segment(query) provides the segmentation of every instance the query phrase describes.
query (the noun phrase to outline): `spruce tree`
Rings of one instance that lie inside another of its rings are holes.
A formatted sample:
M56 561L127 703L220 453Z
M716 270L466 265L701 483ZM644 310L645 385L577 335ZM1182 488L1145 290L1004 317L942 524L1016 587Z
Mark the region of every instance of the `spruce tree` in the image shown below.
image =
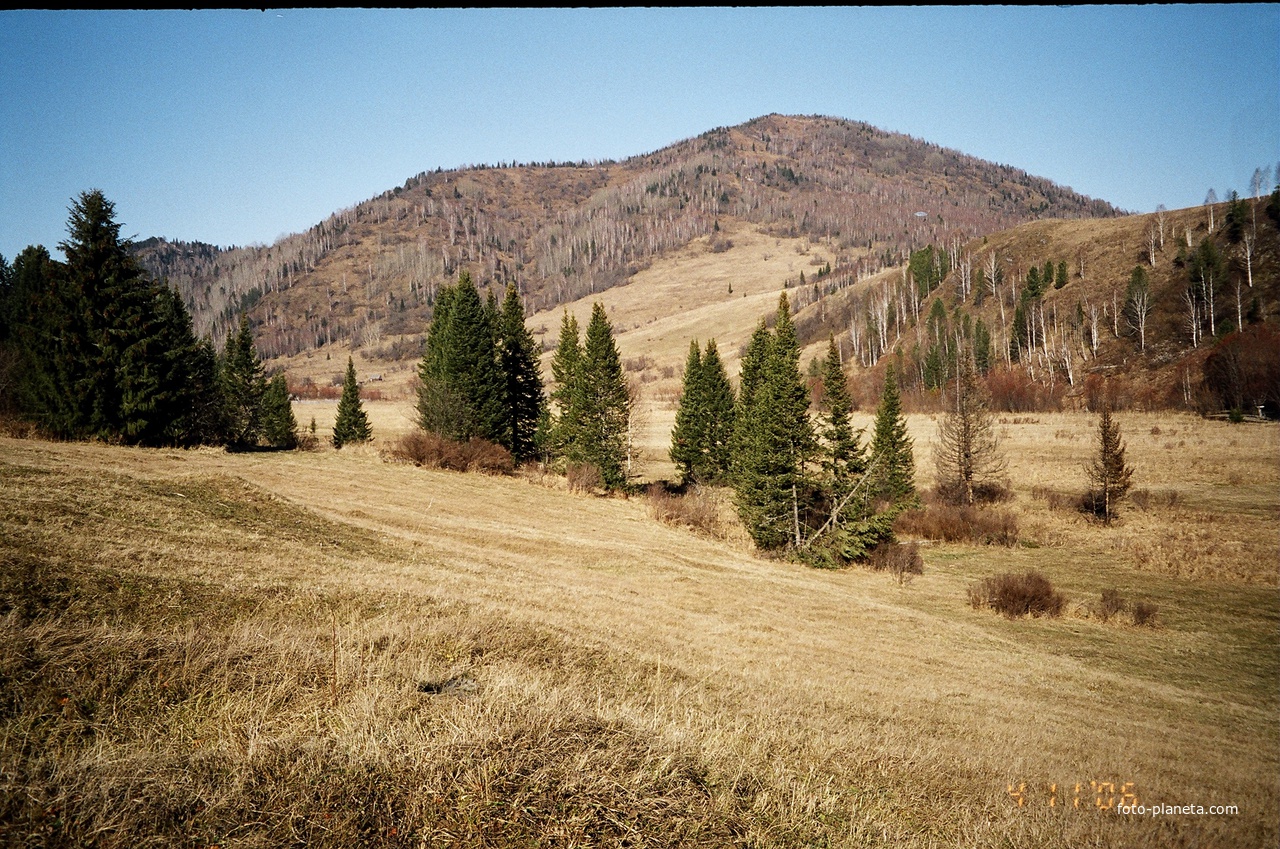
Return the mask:
M956 378L950 387L953 394L945 414L939 424L938 443L934 453L938 494L952 503L967 505L992 497L1004 489L1003 477L1006 464L998 444L994 421L989 409L986 391L977 377L975 366L967 352L960 357Z
M889 364L886 370L884 386L874 425L871 447L872 474L870 492L872 496L885 502L890 509L916 502L912 441L908 433L893 365Z
M81 376L82 363L72 354L78 349L81 312L65 279L65 267L51 258L43 246L30 246L17 255L10 272L9 314L13 323L9 326L15 359L14 399L20 414L52 435L65 438L80 436L79 429L83 418L75 387Z
M808 412L808 394L799 372L799 351L786 294L780 297L775 325L758 383L753 390L738 422L740 456L736 463L734 479L736 502L740 517L758 547L766 550L799 545L803 538L802 520L808 489L805 467L817 446Z
M825 455L823 461L833 501L838 504L858 481L865 470L865 459L858 435L853 429L850 417L852 406L845 376L834 337L831 337L822 366L823 402L827 414L824 424Z
M553 356L551 366L556 387L551 394L551 400L556 409L549 430L550 452L571 462L581 462L580 441L582 412L582 346L576 317L566 311L563 315L557 348Z
M259 419L261 438L267 447L280 450L292 450L298 446L297 422L293 413L286 379L283 373L278 373L266 383L260 402Z
M459 441L479 438L507 445L509 430L506 413L505 381L499 364L491 309L485 305L469 275L464 272L455 286L440 293L428 336L425 353L419 368L419 425L425 429Z
M524 308L515 285L511 284L507 288L502 308L498 315L498 343L501 368L506 384L507 444L517 462L533 459L537 453L537 432L546 405L536 343L526 326Z
M706 435L705 431L706 413L703 395L702 362L701 353L696 340L691 340L683 377L682 392L676 415L669 455L679 472L683 483L688 484L695 480L695 469L703 465L702 456L706 449Z
M55 343L56 352L38 352L46 390L58 394L57 400L42 403L52 430L67 436L96 438L135 444L170 444L175 441L174 422L190 408L193 378L189 370L196 343L184 305L168 287L151 279L134 260L129 241L120 237L121 225L114 220L114 205L98 190L82 193L71 206L67 239L59 244L68 260L51 279L41 298L59 337Z
M1100 413L1097 452L1085 468L1089 488L1085 496L1084 507L1109 525L1117 512L1118 504L1128 493L1134 468L1126 464L1125 454L1126 446L1122 439L1118 423L1113 421L1110 406L1104 406Z
M736 477L746 453L752 419L751 412L754 406L756 392L762 382L766 362L770 354L773 338L762 317L749 340L740 362L739 388L735 409L731 443L731 476Z
M371 438L371 427L360 400L359 389L353 359L349 357L342 393L338 406L333 432L332 441L335 448L340 449L346 444L368 442Z
M701 358L701 393L705 412L704 439L705 448L703 468L694 470L696 474L709 483L725 483L729 477L731 460L731 441L734 430L735 400L733 389L718 351L715 340L710 339Z
M219 379L225 404L224 420L228 447L234 450L244 450L256 447L262 432L261 409L262 397L266 390L266 381L263 367L254 348L248 317L242 313L237 331L229 330L221 365Z
M627 442L630 417L630 394L610 324L601 303L595 302L586 332L582 354L580 395L582 399L580 445L585 460L598 467L606 488L617 489L626 483Z

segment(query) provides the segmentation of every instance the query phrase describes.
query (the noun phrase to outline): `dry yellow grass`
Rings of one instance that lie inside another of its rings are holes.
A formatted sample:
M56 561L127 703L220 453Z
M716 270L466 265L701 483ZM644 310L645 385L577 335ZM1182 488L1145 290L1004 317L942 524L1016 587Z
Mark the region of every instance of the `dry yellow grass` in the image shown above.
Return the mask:
M718 540L655 522L643 498L592 499L524 477L493 478L386 464L373 447L277 455L135 450L0 439L5 598L37 598L1 620L8 705L0 746L6 785L5 833L94 822L102 845L311 843L616 845L621 844L916 846L1273 845L1280 836L1280 737L1273 719L1280 661L1277 643L1277 428L1221 425L1187 417L1122 416L1138 486L1183 493L1175 507L1128 508L1108 531L1032 496L1031 486L1076 489L1093 422L1086 416L1031 414L1004 424L1025 544L1014 548L927 545L925 573L905 588L869 571L821 572L756 556L740 535ZM1072 602L1064 619L1013 621L969 609L964 591L979 576L1032 566L1047 574ZM1237 805L1236 816L1125 816L1099 811L1089 781L1130 783L1142 804ZM1215 529L1257 566L1238 570L1188 536L1181 556L1202 558L1191 572L1142 555L1195 528ZM1158 629L1092 619L1086 605L1108 586L1161 605ZM933 421L912 416L920 481L926 483ZM1027 806L1016 807L1006 786L1026 782ZM98 709L66 714L87 692ZM1059 807L1047 807L1049 784L1059 785Z

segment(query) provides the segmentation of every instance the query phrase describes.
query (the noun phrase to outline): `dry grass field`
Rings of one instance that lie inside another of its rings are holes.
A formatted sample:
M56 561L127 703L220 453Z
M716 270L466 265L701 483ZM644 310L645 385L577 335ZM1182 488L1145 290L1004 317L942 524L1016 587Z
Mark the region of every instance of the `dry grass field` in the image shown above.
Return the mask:
M405 404L370 404L375 445L288 455L152 450L0 439L0 844L38 846L563 846L644 845L1073 847L1086 846L1274 846L1280 838L1280 639L1280 434L1275 425L1228 425L1180 415L1120 415L1139 496L1108 529L1061 504L1079 488L1095 422L1081 414L1029 414L1002 420L1020 534L1015 547L923 543L925 573L904 585L869 570L821 571L756 556L726 509L719 533L700 533L656 522L646 496L606 498L570 493L561 480L529 473L503 477L431 471L387 461L379 452L406 417ZM1012 620L968 606L967 587L986 575L1029 568L1044 572L1069 599L1062 617ZM1159 607L1154 628L1092 611L1105 588ZM912 416L919 482L929 484L933 419ZM1150 813L1153 805L1235 806L1234 814ZM299 421L326 432L325 405L298 405ZM1146 814L1117 814L1121 799L1147 806Z

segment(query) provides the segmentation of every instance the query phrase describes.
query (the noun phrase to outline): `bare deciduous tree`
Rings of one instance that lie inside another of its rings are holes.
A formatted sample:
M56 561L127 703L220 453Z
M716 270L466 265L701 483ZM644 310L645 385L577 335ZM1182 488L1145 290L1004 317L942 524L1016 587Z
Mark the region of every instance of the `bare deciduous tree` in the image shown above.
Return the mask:
M1146 273L1141 266L1136 266L1132 274L1127 292L1126 308L1128 324L1139 334L1141 352L1145 352L1145 334L1148 318L1152 310L1152 298Z

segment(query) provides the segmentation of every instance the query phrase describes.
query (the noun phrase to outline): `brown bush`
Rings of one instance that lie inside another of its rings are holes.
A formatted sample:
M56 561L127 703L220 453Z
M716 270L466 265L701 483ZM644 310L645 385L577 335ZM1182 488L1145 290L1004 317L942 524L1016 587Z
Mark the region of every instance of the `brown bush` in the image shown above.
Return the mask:
M995 481L985 481L973 484L973 496L975 504L986 504L1006 502L1012 499L1013 495L1012 489L1005 482ZM932 491L932 500L937 503L953 505L963 505L966 495L963 485L957 482L947 485L939 485Z
M603 477L598 467L590 463L570 463L566 470L566 476L571 492L582 492L591 493L603 487Z
M909 582L912 576L923 574L923 560L917 543L913 542L908 543L884 542L874 548L868 560L868 566L875 571L888 571L901 585Z
M716 538L723 535L723 528L720 521L718 507L714 499L704 489L696 489L682 494L670 490L661 483L653 483L647 489L651 513L659 521L665 524L687 528Z
M1139 626L1154 626L1156 623L1155 618L1159 610L1158 606L1145 600L1134 603L1130 611L1132 616L1134 625Z
M905 511L899 515L894 524L894 529L901 534L948 542L969 542L973 543L1012 546L1016 544L1018 537L1018 522L1015 514L1008 510L997 510L981 507L933 503L919 509Z
M1098 616L1103 622L1107 622L1110 618L1123 612L1129 608L1129 602L1115 589L1102 590L1097 610Z
M1050 581L1038 572L1032 570L1023 574L1005 573L985 578L968 589L969 602L974 609L991 608L1012 619L1027 615L1056 617L1060 615L1066 603L1065 595L1055 591Z
M429 468L468 472L479 472L491 474L510 474L514 469L514 462L509 451L503 447L483 439L472 439L464 443L448 438L436 433L418 429L402 435L387 454L393 459Z

